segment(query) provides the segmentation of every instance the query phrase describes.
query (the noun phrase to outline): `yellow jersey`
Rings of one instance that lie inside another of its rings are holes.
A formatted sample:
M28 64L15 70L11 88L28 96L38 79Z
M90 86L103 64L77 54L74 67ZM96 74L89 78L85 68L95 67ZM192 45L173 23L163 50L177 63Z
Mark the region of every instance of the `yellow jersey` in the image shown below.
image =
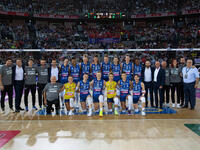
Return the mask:
M117 83L114 81L107 81L106 84L107 94L107 98L114 98L116 95L116 91Z
M64 99L68 99L76 97L75 96L76 85L74 82L70 84L71 83L68 83L64 84L65 90L65 92Z

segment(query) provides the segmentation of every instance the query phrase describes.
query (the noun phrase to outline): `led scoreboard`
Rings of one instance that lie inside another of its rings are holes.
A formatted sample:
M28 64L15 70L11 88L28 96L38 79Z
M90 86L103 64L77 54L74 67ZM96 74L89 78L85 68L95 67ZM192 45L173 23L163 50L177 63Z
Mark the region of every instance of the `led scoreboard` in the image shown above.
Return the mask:
M85 16L86 18L91 19L104 19L109 18L114 19L117 18L115 19L119 18L117 19L124 18L125 18L125 14L120 12L118 13L87 13Z

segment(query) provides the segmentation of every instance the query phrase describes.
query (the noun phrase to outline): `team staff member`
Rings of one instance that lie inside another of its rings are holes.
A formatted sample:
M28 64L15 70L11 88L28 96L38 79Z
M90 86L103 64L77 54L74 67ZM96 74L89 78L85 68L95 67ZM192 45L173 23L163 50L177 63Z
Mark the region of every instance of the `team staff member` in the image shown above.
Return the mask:
M25 109L23 109L20 107L22 95L23 94L24 82L24 76L25 70L23 66L22 65L22 61L21 59L17 59L16 62L16 66L13 67L13 75L12 73L13 77L12 75L14 85L15 93L15 112L17 113L24 110Z
M52 59L51 65L48 69L49 80L50 82L51 77L54 76L56 77L56 82L59 82L60 78L59 74L60 76L60 74L58 66L57 68L57 63L56 59Z
M158 61L155 62L155 66L153 81L153 86L155 97L156 108L158 108L158 93L159 91L160 103L160 107L162 110L163 100L163 88L165 81L165 72L160 66L160 62Z
M184 91L183 82L183 78L181 78L180 87L180 98L181 102L180 106L183 107L184 105ZM181 72L182 74L182 70L186 65L185 58L183 57L181 57L180 60L179 67L181 68Z
M25 89L24 100L26 111L28 111L28 97L29 91L31 91L32 99L32 105L33 109L37 110L36 105L35 107L35 102L36 98L35 100L36 90L36 67L33 66L34 62L33 63L33 59L29 59L28 64L29 65L25 67Z
M6 93L8 94L9 102L10 111L14 112L13 109L13 91L12 74L13 74L12 67L12 60L8 58L5 65L0 68L0 81L1 97L1 105L2 113L5 113L5 97Z
M151 67L151 63L150 60L146 60L145 65L145 66L142 70L141 77L141 79L142 77L141 82L142 80L145 86L145 91L146 91L145 95L146 103L146 107L148 107L148 92L150 92L150 97L151 107L154 107L153 101L154 103L153 96L153 84L152 86L153 80L153 75L154 69L155 68Z
M191 110L194 110L195 109L196 101L196 88L198 87L199 81L199 73L197 69L198 68L193 68L192 66L193 62L192 59L188 59L187 62L187 66L183 68L182 72L184 85L185 100L185 104L183 108L188 108L188 102L190 98L190 102Z
M163 88L163 101L164 99L163 103L167 102L166 103L165 106L168 107L169 107L169 98L170 84L170 70L167 66L167 62L165 61L163 61L162 64L162 69L165 70L165 82Z
M37 67L38 81L37 85L38 87L38 94L39 106L41 110L42 108L43 103L44 105L44 101L42 97L42 92L44 88L48 82L48 66L46 64L46 60L42 58L40 61L40 66Z
M56 114L58 115L59 113L60 107L59 96L60 91L61 93L61 88L64 86L60 83L57 83L56 81L56 77L54 76L51 77L51 82L46 85L43 92L44 92L43 97L44 95L44 102L46 106L47 104L47 111L46 109L47 114L51 114L52 106L54 103L56 110Z

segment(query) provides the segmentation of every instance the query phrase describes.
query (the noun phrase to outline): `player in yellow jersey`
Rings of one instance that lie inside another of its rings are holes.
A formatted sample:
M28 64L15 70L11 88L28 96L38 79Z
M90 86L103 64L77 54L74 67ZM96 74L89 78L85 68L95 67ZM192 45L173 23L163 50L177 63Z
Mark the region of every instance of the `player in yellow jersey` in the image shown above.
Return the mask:
M112 111L112 106L113 102L115 106L115 112L114 110L115 115L118 115L118 111L119 99L117 96L117 84L114 80L113 81L114 77L113 73L109 73L109 81L107 81L105 87L106 87L107 95L108 110L110 114Z
M65 83L62 90L65 90L65 94L64 97L65 105L68 112L69 110L69 114L67 115L71 115L69 116L73 115L74 103L75 97L76 85L73 81L73 77L71 76L69 76L68 79L68 83Z

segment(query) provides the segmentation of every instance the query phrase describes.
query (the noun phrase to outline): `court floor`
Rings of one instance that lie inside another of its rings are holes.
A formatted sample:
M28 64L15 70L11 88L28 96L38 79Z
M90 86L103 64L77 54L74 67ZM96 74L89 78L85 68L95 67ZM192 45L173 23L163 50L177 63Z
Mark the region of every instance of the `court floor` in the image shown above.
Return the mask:
M61 115L59 116L51 116L37 115L36 111L23 112L16 114L12 113L8 113L4 115L0 115L0 149L5 150L42 150L46 149L51 150L64 150L68 149L73 150L105 150L109 149L122 150L126 149L143 150L187 150L200 150L200 100L197 94L197 106L195 110L183 109L174 109L178 112L174 114L147 114L146 116L136 115L129 116L125 115L116 116L112 115L106 115L102 118L95 116L89 118L83 115L78 115L71 117ZM199 125L195 130L189 129L185 124L192 124Z

